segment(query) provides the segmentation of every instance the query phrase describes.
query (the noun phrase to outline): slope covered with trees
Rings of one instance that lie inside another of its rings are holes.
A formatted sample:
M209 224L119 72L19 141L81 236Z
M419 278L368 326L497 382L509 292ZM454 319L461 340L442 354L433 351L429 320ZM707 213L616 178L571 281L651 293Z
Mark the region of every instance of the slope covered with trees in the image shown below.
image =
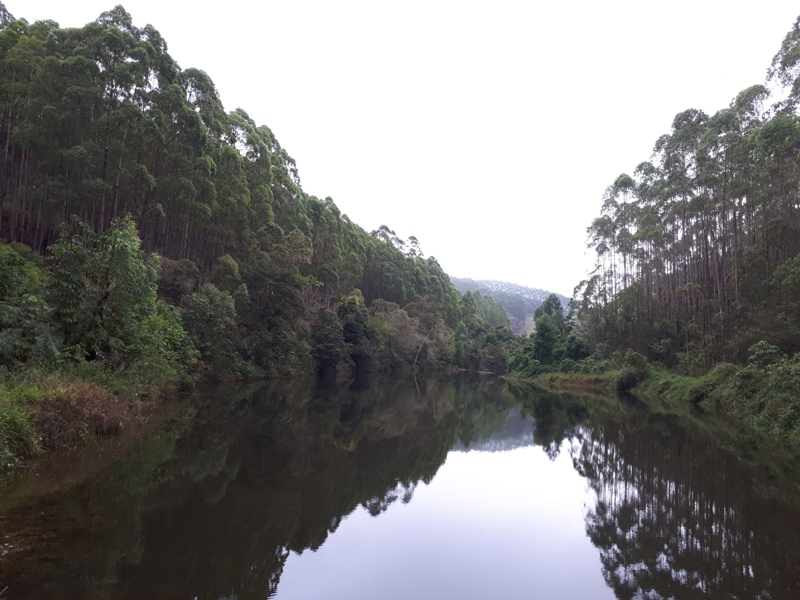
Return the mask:
M671 131L657 139L651 158L639 164L631 174L621 174L605 192L601 213L588 228L589 243L597 253L594 275L582 283L578 295L583 332L592 343L607 345L610 350L628 348L689 373L702 373L721 361L743 362L757 341L789 355L800 351L800 203L800 112L800 20L788 34L769 68L766 84L749 87L737 94L729 106L711 115L692 108L675 116Z
M504 341L510 334L504 312L489 299L462 298L434 258L424 256L415 237L403 240L385 225L369 233L342 215L331 198L320 199L303 192L296 163L266 126L256 124L242 108L227 113L210 77L199 68L182 69L169 55L166 42L151 24L140 28L120 5L81 28L62 28L53 21L30 22L12 17L0 2L0 367L11 373L36 370L157 379L191 373L228 377L299 374L339 377L358 371L392 371L411 368L439 369L456 367L504 371Z
M758 431L761 445L768 437L795 451L800 445L800 206L800 18L783 41L768 70L765 85L754 85L737 94L728 107L710 115L694 108L683 111L673 119L671 131L656 140L652 156L629 174L620 174L604 193L601 213L588 228L589 244L598 256L593 274L577 287L573 307L577 312L576 329L593 350L593 356L575 367L588 372L610 371L619 392L635 391L667 402L690 403L701 412L720 413L732 418L747 438ZM649 363L659 363L674 372L669 373Z

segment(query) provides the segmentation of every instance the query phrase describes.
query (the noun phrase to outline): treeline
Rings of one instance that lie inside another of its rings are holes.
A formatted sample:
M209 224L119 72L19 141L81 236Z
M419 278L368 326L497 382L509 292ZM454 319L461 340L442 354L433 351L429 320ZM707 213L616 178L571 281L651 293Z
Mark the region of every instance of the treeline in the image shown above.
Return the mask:
M657 139L651 159L638 165L632 175L621 174L605 192L601 214L588 229L590 244L598 254L595 272L577 288L581 327L588 341L607 350L630 349L688 373L703 373L719 362L744 362L760 340L788 355L800 351L800 126L800 19L790 30L769 69L766 84L752 86L738 94L728 107L710 116L695 108L680 113L674 119L671 132Z
M560 297L554 293L549 295L534 313L535 332L522 338L512 348L509 359L509 370L514 377L533 378L547 372L596 371L600 366L596 360L592 359L593 349L576 331L576 319L572 310L565 315Z
M0 2L0 242L0 365L11 367L37 364L94 363L118 370L160 366L165 374L193 370L221 375L279 375L303 372L340 376L356 370L387 371L411 367L504 370L509 319L501 306L478 294L461 297L433 257L425 257L415 237L402 240L385 225L370 234L341 214L331 198L319 199L303 192L295 163L267 126L258 125L241 109L226 113L212 81L201 69L181 69L169 55L166 42L153 26L135 27L130 15L119 5L82 28L62 28L52 21L27 22L13 17Z

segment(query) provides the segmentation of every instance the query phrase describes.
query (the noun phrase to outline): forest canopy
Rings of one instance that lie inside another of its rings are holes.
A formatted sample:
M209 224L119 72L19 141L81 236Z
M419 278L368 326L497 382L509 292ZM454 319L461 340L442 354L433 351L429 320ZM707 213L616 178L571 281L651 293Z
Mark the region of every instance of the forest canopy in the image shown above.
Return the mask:
M711 115L692 108L675 115L670 132L655 141L652 156L639 164L631 174L620 174L605 191L601 213L588 227L589 244L596 252L597 262L593 274L577 288L583 332L591 342L605 345L610 350L631 348L650 358L691 373L703 373L719 362L744 362L752 353L752 346L761 341L788 355L800 352L800 277L800 113L800 19L785 38L768 71L766 83L752 86L735 95L729 106Z
M116 6L82 28L61 28L56 22L15 19L0 2L0 241L0 271L25 283L0 288L0 364L18 365L96 362L112 369L133 369L160 355L165 373L191 369L226 375L309 373L338 376L355 370L386 371L409 367L505 369L503 342L510 335L505 311L487 297L461 298L434 257L425 257L416 238L402 239L386 225L369 233L343 216L331 198L320 199L303 192L296 163L267 126L256 124L242 108L226 112L211 78L199 68L182 69L168 53L167 43L152 25L137 26L122 6Z

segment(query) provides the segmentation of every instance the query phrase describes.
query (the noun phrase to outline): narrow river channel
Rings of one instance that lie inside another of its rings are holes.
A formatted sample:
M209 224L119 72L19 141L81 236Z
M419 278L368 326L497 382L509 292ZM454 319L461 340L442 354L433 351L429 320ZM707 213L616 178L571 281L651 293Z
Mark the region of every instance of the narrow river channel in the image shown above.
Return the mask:
M0 600L101 598L252 599L531 599L800 598L800 515L797 480L780 469L765 470L710 436L703 422L656 411L636 401L554 394L492 378L463 378L446 382L374 382L327 388L275 383L205 388L179 405L171 421L127 442L102 442L78 454L37 463L2 481L0 500Z

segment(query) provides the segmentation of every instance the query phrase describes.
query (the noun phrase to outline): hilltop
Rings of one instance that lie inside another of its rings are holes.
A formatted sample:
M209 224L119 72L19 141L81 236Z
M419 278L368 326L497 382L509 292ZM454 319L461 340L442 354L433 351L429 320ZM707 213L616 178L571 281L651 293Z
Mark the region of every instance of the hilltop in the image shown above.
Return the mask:
M533 329L533 315L536 310L552 292L537 288L532 288L508 282L492 280L476 280L449 276L450 280L454 286L461 294L478 292L483 296L488 296L503 306L508 312L512 330L515 334L530 333ZM570 298L556 293L566 311Z

